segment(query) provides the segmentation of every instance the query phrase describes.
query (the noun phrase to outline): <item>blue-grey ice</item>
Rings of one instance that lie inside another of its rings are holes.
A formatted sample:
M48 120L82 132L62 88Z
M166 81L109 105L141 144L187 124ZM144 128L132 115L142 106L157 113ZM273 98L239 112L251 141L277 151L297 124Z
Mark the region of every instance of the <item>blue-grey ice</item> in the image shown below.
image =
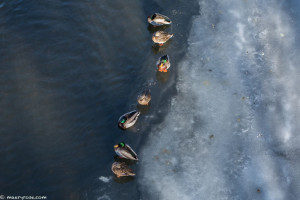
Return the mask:
M194 17L188 42L189 46L185 57L178 65L178 81L176 86L178 95L172 99L169 113L161 124L152 128L148 140L140 152L140 162L138 176L140 186L150 199L172 200L176 199L185 200L246 200L250 199L281 200L300 200L300 125L299 121L300 107L300 44L299 36L300 4L296 1L262 0L199 0L200 8L199 15Z
M99 179L100 180L105 183L111 182L109 181L113 178L111 177L100 176Z

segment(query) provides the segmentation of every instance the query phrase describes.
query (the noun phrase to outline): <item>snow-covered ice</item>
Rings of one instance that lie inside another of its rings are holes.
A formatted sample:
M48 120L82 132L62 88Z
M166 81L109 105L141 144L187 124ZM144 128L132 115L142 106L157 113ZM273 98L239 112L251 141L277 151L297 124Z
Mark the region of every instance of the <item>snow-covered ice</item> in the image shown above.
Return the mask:
M299 19L300 5L294 1L264 0L227 0L200 0L200 14L194 17L189 39L189 46L185 57L178 65L179 72L177 86L178 95L172 99L170 109L165 121L152 129L147 142L140 152L139 181L141 189L150 199L211 200L239 200L256 199L279 200L295 200L300 199L300 125L299 121L300 107L300 60Z

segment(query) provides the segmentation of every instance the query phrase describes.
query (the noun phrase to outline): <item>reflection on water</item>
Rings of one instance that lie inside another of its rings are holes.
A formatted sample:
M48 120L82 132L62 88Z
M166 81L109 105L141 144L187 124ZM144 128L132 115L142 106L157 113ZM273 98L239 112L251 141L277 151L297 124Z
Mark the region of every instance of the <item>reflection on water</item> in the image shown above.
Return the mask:
M154 26L150 24L149 24L147 28L149 32L153 34L154 32L159 31L164 31L172 25L157 26Z
M142 115L146 115L149 111L151 106L151 102L150 101L149 105L142 105L138 104L137 103L136 108L141 114Z
M161 52L166 52L169 47L171 44L173 39L172 38L169 40L161 46L160 46L156 43L155 42L152 46L152 52L155 54L157 54Z
M123 184L131 182L135 180L135 177L134 176L120 177L119 178L115 176L113 179L114 181L115 182L119 184Z
M156 74L156 80L163 84L164 82L165 84L168 80L170 74L172 70L169 69L167 72L161 72L157 71Z
M116 155L115 157L114 155L114 160L118 162L124 162L128 165L131 166L129 165L133 165L137 163L138 161L127 159L120 157Z

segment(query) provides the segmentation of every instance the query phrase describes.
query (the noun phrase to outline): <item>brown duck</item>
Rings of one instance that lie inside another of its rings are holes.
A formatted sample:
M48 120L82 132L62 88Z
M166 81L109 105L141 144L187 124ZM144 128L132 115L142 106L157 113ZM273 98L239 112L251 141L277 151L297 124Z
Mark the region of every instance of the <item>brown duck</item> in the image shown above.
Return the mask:
M118 162L114 162L112 165L112 168L111 168L113 172L118 178L124 176L135 176L135 174L131 168L123 162L122 163Z

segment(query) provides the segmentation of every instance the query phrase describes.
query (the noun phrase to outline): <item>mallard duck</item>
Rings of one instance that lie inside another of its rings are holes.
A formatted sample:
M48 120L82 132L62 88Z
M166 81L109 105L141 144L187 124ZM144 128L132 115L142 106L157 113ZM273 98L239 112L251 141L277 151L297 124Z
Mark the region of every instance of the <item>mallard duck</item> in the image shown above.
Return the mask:
M158 43L159 45L160 46L161 46L171 38L173 37L173 34L168 33L163 31L158 31L154 33L152 37L152 39L154 43Z
M170 67L171 64L170 63L169 56L167 55L163 55L165 56L160 57L156 64L158 69L158 71L163 72L167 72L167 71Z
M111 168L113 172L118 178L122 176L135 176L135 174L132 169L123 162L122 163L118 162L115 162L112 164L112 168Z
M137 155L129 145L124 143L125 142L120 142L119 144L115 145L114 144L114 149L117 155L123 158L129 159L132 160L138 160L138 159Z
M122 129L126 129L132 126L136 123L137 120L139 115L140 115L140 112L139 112L135 110L127 113L126 113L119 118L118 122L118 126Z
M151 100L151 93L150 89L144 89L138 96L137 100L140 105L149 105L149 103Z
M153 14L152 16L148 16L148 19L147 17L149 24L150 24L154 26L159 26L171 24L172 22L168 17L158 13Z

